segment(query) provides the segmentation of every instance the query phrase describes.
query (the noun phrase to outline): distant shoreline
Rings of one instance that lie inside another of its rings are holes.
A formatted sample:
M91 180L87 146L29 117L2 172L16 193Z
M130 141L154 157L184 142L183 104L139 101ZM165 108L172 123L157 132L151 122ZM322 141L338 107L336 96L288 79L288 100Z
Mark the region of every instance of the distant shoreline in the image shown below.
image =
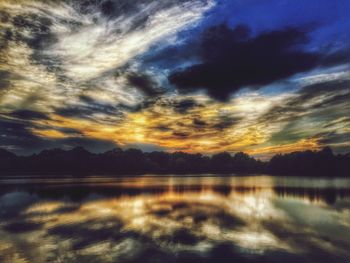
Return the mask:
M295 152L287 154L277 154L265 163L241 152L232 155L226 152L215 154L209 157L201 154L192 154L181 152L168 153L164 152L155 152L147 153L134 149L124 150L118 149L98 154L92 153L80 147L69 150L56 149L45 150L40 153L29 156L18 156L6 150L0 149L0 178L20 176L27 177L52 178L56 176L63 177L70 177L109 176L119 178L151 175L156 176L194 176L198 177L213 176L229 176L252 175L330 177L350 177L350 154L335 155L328 146L320 151L313 151Z
M177 178L222 178L233 178L256 177L282 177L291 178L296 177L296 178L300 177L308 179L338 179L350 177L350 176L336 176L336 177L324 175L317 176L313 175L293 174L246 174L243 173L239 174L195 174L189 173L187 174L128 174L124 175L118 174L99 174L93 175L67 174L63 175L59 174L44 175L36 175L26 174L22 175L14 174L10 174L0 175L0 186L2 180L21 179L94 179L92 178L101 179L114 179L153 178L168 178L172 177Z

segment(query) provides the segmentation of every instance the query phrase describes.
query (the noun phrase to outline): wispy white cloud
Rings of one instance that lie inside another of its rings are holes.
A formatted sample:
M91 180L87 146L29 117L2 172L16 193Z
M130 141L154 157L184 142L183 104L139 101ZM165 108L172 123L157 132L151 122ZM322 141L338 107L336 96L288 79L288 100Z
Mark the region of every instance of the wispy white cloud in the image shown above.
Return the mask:
M55 35L59 41L44 52L51 56L56 56L62 61L63 67L67 75L71 78L78 81L86 81L97 77L107 71L117 68L126 64L135 56L147 50L151 45L165 37L172 35L187 26L192 25L202 17L204 12L208 10L213 4L212 2L206 3L202 1L191 1L180 5L176 5L159 11L155 2L147 5L140 5L136 12L129 15L122 15L112 19L108 19L100 14L83 14L76 12L75 16L80 17L81 24L77 29L69 27L63 30L62 25L56 25L53 27ZM148 18L142 27L132 30L135 23L141 17Z
M29 0L17 1L9 1L3 0L0 5L9 19L1 21L1 29L9 31L17 37L7 40L7 47L2 53L0 70L11 73L10 88L3 91L0 100L3 105L13 105L9 108L22 107L25 100L34 95L41 98L29 107L49 111L54 107L76 105L79 101L79 96L87 94L104 103L122 104L133 106L141 102L143 98L137 89L130 87L125 77L120 73L117 78L115 72L121 67L131 62L134 57L148 50L151 45L168 37L176 37L177 32L185 28L194 26L215 3L211 0L182 1L177 4L172 1L152 2L146 3L135 1L133 9L129 12L118 12L113 16L107 16L102 13L98 2L90 7L88 11L84 11L79 2L73 1L33 1ZM28 44L36 41L46 41L45 37L50 39L39 47L33 47Z

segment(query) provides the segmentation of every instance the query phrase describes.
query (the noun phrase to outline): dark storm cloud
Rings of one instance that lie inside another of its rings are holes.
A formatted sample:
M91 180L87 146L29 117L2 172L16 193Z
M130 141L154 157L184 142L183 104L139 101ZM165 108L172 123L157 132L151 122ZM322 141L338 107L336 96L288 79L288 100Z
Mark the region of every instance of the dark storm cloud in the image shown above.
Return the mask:
M61 116L69 118L84 119L93 120L97 122L106 122L106 120L102 119L98 120L92 115L96 114L100 114L100 113L111 116L116 117L122 118L123 117L123 113L121 111L117 110L112 107L110 109L97 107L93 106L68 106L70 107L60 108L56 110L56 114L60 115ZM108 119L107 115L106 118Z
M81 136L83 135L82 132L76 129L70 128L57 127L56 130L58 130L60 132L70 136ZM47 128L49 128L48 126Z
M317 53L308 52L301 49L302 45L307 43L308 38L306 32L296 28L287 28L275 31L265 32L253 37L250 36L250 31L248 27L241 25L233 29L228 28L226 25L219 25L208 29L203 33L201 43L201 58L203 62L186 68L184 70L173 73L169 76L169 81L174 84L182 91L186 92L201 89L207 90L208 94L214 98L220 100L227 100L232 92L234 92L245 86L252 86L259 87L280 80L287 78L295 74L309 70L317 66L321 55Z
M163 132L167 132L172 130L172 128L162 125L158 125L160 126L152 127L156 130L158 130Z
M0 145L13 149L14 152L21 154L25 154L30 153L39 149L42 149L49 145L48 144L47 141L31 133L29 129L27 124L20 122L7 120L5 119L0 119Z
M69 107L59 108L56 110L56 114L57 114L64 117L70 117L85 118L89 118L89 115L93 114L95 112L90 109L89 108L76 106L77 107Z
M18 121L14 121L5 119L0 119L0 126L1 134L5 135L2 137L8 137L6 136L13 137L23 137L32 138L33 136L27 129L26 125L23 123Z
M193 125L196 127L203 127L207 125L208 124L204 121L200 119L196 118L194 119L193 120Z
M178 131L173 131L172 135L175 137L180 138L185 138L189 136L190 134L190 133Z
M173 101L169 106L173 108L175 112L182 114L184 114L188 112L188 111L197 107L201 107L201 104L200 104L193 99L181 99L183 100Z
M57 108L55 112L57 114L64 117L68 117L86 119L93 119L93 114L98 114L100 113L113 116L118 116L123 117L122 107L116 106L110 104L104 103L99 102L88 96L82 95L80 98L81 104L73 105L65 107Z
M10 17L7 13L1 10L0 11L0 22L5 23L7 23L9 21Z
M114 13L115 9L115 5L112 0L107 0L102 2L100 7L103 14L107 16L112 15Z
M23 109L24 110L17 110L7 115L20 119L25 120L30 120L43 119L41 120L49 119L47 115L43 113L36 111L31 110L27 110Z
M162 94L163 94L163 92L156 82L149 76L145 74L133 73L127 74L127 78L129 82L133 87L137 88L140 92L146 96L151 97L156 97Z
M214 122L213 126L212 124L212 128L213 128L219 131L222 131L235 125L239 123L242 119L241 117L233 116L223 115L219 117L218 121Z
M2 90L8 88L10 85L10 78L11 74L8 71L0 70L0 93L1 91Z
M12 36L12 32L10 29L4 28L0 28L0 52L6 48L7 48L9 40L11 40ZM8 13L2 12L0 10L0 21L3 23L7 23L9 18L10 17L6 14Z

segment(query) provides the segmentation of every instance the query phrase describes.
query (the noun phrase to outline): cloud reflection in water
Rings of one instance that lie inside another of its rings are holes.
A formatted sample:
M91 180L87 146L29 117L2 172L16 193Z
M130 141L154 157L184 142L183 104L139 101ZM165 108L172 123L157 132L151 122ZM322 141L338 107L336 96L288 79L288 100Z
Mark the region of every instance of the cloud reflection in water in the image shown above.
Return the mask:
M349 258L350 236L350 189L348 180L342 179L329 181L288 178L254 177L223 178L219 177L191 178L170 178L145 177L127 179L93 178L78 180L41 181L41 184L21 184L21 178L14 186L2 184L0 202L0 233L2 237L0 244L0 259L5 262L109 262L198 262L230 262L235 259L241 262L279 262L279 259L306 262L343 262Z

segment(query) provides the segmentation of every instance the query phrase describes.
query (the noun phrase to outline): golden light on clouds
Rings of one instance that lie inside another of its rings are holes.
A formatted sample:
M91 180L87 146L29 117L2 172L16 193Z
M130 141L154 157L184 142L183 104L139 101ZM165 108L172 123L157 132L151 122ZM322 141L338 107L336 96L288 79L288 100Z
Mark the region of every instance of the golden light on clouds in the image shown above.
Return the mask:
M73 138L85 138L93 140L106 140L123 147L149 145L168 151L199 152L209 154L224 151L234 152L242 151L259 156L305 149L318 149L327 144L343 150L349 147L350 107L348 101L350 72L343 68L334 72L317 72L308 74L283 83L277 83L275 88L263 87L240 90L225 101L216 100L204 89L191 94L181 93L181 88L172 86L168 80L171 69L163 68L163 60L172 59L170 50L184 42L179 33L193 28L205 19L207 12L215 8L215 0L182 1L180 5L172 1L137 3L129 12L106 15L95 5L86 8L73 1L39 1L23 0L11 1L1 0L0 39L0 121L4 122L3 138L16 137L13 129L20 130L17 136L35 136L39 146L34 152L45 148L43 140L47 139L52 141ZM21 150L21 146L11 141L3 143L0 147ZM134 84L129 77L135 75L140 78ZM172 66L181 68L187 65L181 63ZM163 50L166 54L159 57L157 52ZM27 137L13 141L27 141Z
M197 152L214 153L222 151L244 151L252 155L268 154L308 149L319 149L318 139L303 139L291 144L265 146L272 134L281 128L282 123L259 123L259 118L277 103L284 99L287 95L277 96L273 99L255 95L254 101L243 98L234 98L231 104L221 104L208 100L204 100L202 96L197 99L200 106L189 110L185 113L179 113L164 103L156 104L139 112L127 113L121 121L115 124L97 123L93 120L63 117L52 113L49 120L35 121L39 125L58 128L58 130L46 129L35 129L31 130L37 135L52 138L62 138L70 136L59 131L61 127L75 130L87 137L111 140L121 146L140 143L159 145L172 151L181 150L187 152ZM181 99L196 99L195 97L184 97ZM225 111L225 118L220 118ZM226 117L231 115L231 119Z
M294 143L279 145L275 145L263 147L260 147L256 149L251 149L247 150L247 153L251 155L261 155L265 156L265 158L271 157L276 154L283 153L287 153L299 151L311 150L312 151L319 150L324 146L319 142L320 138L311 138L309 139L302 139Z
M57 130L48 129L44 130L37 129L33 129L32 131L33 133L38 135L39 136L51 138L66 138L69 137L65 134Z

